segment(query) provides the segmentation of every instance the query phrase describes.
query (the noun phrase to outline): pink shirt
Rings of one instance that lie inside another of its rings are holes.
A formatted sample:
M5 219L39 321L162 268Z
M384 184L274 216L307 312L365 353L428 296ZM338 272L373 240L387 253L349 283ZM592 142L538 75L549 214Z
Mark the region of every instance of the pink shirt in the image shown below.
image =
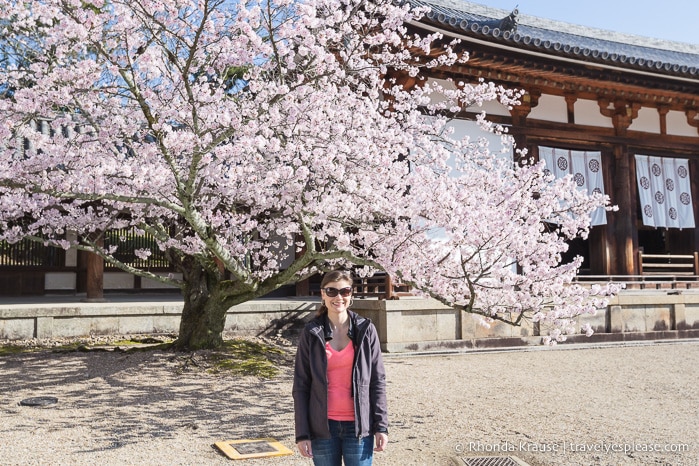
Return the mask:
M352 421L355 419L354 410L354 403L352 395L351 383L352 377L352 369L355 351L351 342L343 349L339 351L334 350L328 342L326 345L326 351L328 362L327 370L328 384L328 418L337 421Z

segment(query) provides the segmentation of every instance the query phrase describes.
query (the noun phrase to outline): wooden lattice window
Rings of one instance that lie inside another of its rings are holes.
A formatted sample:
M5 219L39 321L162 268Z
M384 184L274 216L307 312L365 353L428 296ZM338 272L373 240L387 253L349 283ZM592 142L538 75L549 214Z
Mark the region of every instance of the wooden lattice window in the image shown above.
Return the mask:
M0 266L5 267L63 267L65 263L65 250L55 247L47 246L42 243L26 239L11 244L5 241L0 241Z
M128 229L111 230L105 233L104 238L104 247L108 250L112 247L116 247L116 251L112 254L116 259L125 264L142 269L167 268L171 267L165 256L165 252L160 250L154 238L150 235L146 233L141 233L132 228ZM146 250L150 251L150 256L144 259L135 254L137 250ZM107 263L104 267L111 268L114 267Z

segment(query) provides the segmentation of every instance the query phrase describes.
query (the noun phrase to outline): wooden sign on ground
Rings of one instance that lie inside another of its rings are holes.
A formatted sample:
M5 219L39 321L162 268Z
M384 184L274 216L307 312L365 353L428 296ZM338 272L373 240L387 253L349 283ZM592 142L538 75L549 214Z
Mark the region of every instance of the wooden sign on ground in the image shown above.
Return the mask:
M264 438L262 439L252 439L232 440L216 442L215 446L222 451L225 455L231 459L245 459L291 455L293 452L276 440L271 438Z

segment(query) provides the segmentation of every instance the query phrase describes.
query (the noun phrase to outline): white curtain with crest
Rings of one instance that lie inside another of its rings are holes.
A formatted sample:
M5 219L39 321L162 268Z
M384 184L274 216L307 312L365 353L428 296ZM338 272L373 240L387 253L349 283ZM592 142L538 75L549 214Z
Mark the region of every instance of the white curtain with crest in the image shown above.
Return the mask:
M598 193L604 194L604 184L600 151L581 151L539 146L539 159L545 161L547 169L557 178L561 178L567 175L572 175L579 189L586 190L587 194ZM591 226L607 224L606 210L601 206L592 213Z
M639 195L644 225L656 227L673 228L694 228L695 224L691 194L691 186L687 159L641 155L635 155L636 169Z

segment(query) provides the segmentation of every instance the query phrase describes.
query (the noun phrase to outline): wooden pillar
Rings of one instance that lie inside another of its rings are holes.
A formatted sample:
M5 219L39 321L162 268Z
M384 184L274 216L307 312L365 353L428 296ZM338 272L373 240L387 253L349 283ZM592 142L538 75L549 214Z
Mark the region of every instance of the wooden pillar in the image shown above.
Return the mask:
M660 128L660 135L667 135L667 115L670 109L668 105L658 105L657 109L658 109Z
M515 149L527 149L528 151L526 158L536 157L538 161L538 152L534 153L529 145L527 136L520 130L527 126L527 118L533 108L537 106L542 92L538 89L529 89L522 97L520 105L514 107L509 111L512 119L512 125L510 135L513 137L515 144L513 155L513 160L521 164L522 161Z
M691 243L693 247L693 251L699 251L699 160L695 159L690 159L688 163L690 175L691 185L691 192L694 216L695 226L691 234Z
M86 301L104 301L104 291L103 287L104 279L104 261L101 257L94 253L86 253ZM95 242L99 247L103 246L103 240L101 237Z
M588 239L589 249L590 271L590 275L612 275L611 263L609 255L612 248L607 233L607 229L603 226L596 226L591 229Z
M609 246L610 274L617 275L633 275L638 274L638 268L636 262L636 253L638 249L638 235L636 227L636 198L635 165L626 145L618 145L613 147L613 160L614 164L613 177L613 190L610 197L613 204L617 205L619 210L615 212L609 212L607 230L608 242Z
M577 100L577 94L573 92L565 92L564 97L566 102L567 112L567 120L569 124L575 124L575 118L574 105Z
M515 151L518 149L522 150L527 148L527 154L525 157L528 159L534 156L538 161L538 150L534 151L536 148L529 147L528 143L528 139L526 135L519 133L513 128L512 134L515 144L513 154L513 160L521 164L523 161L518 152Z
M394 299L393 292L393 285L391 276L387 273L385 276L384 288L385 290L385 297L383 297L387 300L391 300Z

